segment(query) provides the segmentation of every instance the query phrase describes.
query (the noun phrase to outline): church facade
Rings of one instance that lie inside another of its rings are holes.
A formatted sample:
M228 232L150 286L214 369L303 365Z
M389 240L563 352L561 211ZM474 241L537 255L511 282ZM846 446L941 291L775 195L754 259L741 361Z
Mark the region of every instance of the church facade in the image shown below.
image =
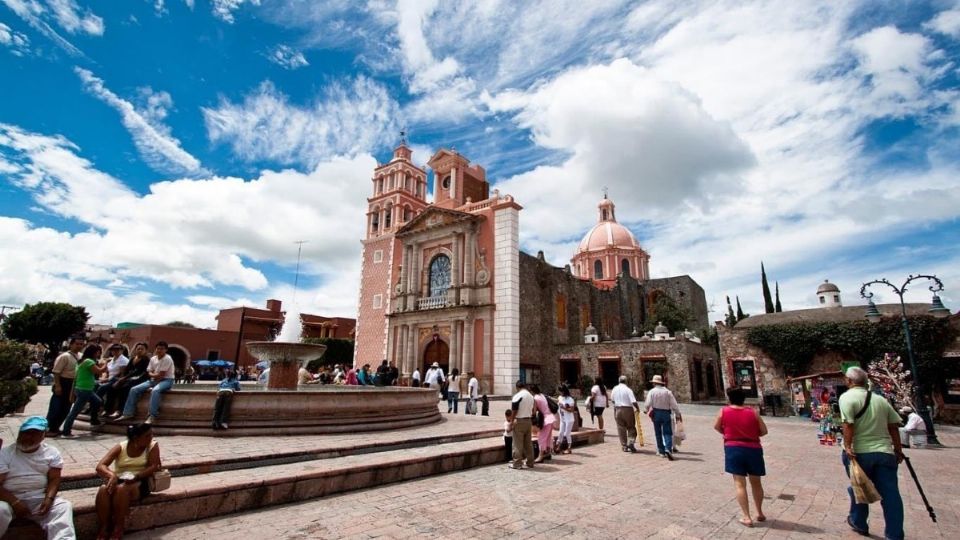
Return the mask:
M428 171L413 164L410 149L403 143L395 149L391 162L377 166L372 177L372 196L368 198L367 233L363 241L361 282L356 333L355 364L377 365L383 358L395 362L406 381L415 369L423 371L436 361L447 372L455 368L478 375L484 393L510 394L517 379L540 383L546 389L563 382L576 385L584 375L601 380L611 387L621 373L629 375L638 387L648 374L659 373L690 389L677 392L684 402L719 395L717 383L706 384L704 377L718 378L714 349L701 344L691 331L707 328L707 309L703 291L690 276L650 279L649 257L627 228L616 222L614 202L606 197L598 204L598 221L581 242L569 265L560 269L519 250L520 205L511 197L490 189L485 170L455 151L440 149L430 159L433 202L426 201ZM651 307L660 295L667 295L691 314L690 329L669 329L676 335L643 335L637 330L650 325ZM590 330L597 338L591 343L584 342Z

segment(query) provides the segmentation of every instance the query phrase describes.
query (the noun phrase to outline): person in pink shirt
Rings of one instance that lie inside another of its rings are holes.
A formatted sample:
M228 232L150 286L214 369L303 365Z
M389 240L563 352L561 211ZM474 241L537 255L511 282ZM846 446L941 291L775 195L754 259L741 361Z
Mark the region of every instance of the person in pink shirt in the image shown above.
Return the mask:
M351 367L347 372L345 382L346 385L359 385L359 381L357 375L357 371L356 367Z
M733 475L736 491L736 497L743 515L739 521L743 526L752 527L754 523L750 515L748 496L746 486L748 477L757 514L756 522L764 522L766 518L762 510L762 504L764 495L761 479L765 474L765 466L760 438L768 433L767 428L757 410L744 406L745 394L741 388L730 388L726 392L730 404L720 410L715 420L714 429L724 437L725 471Z
M534 462L538 463L542 462L546 459L550 459L553 445L553 441L552 434L556 417L551 410L546 397L537 385L530 385L530 390L534 397L534 406L543 417L543 425L539 427L537 439L539 447L539 455Z

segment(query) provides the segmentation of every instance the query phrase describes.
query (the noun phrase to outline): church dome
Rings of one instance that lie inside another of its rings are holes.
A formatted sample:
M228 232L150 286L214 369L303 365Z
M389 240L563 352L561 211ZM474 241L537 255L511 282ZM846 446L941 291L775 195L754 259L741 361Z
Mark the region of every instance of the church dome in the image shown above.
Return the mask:
M633 234L628 228L617 222L614 202L605 196L597 205L597 223L585 234L571 260L574 275L581 278L604 282L614 282L618 275L628 275L634 279L643 280L649 278L648 262L649 256L640 246Z
M598 223L584 236L579 245L578 249L578 253L602 250L611 247L631 249L640 248L639 244L631 232L624 226L614 221L603 221Z

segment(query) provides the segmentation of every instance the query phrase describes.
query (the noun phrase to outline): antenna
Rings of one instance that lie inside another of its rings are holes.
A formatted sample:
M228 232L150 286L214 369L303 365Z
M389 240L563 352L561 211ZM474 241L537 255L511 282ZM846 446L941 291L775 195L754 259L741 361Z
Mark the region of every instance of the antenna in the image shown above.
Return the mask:
M302 249L302 245L308 242L305 240L300 240L293 242L298 245L298 251L296 267L295 276L294 288L293 295L293 302L296 306L296 298L298 286L299 271Z

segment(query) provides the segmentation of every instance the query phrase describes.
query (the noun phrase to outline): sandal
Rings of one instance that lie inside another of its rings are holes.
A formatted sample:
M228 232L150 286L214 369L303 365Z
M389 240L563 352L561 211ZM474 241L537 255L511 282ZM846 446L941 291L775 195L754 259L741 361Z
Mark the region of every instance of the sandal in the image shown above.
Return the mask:
M751 519L747 518L742 518L738 520L740 524L746 527L751 528L753 527L753 522Z
M763 514L758 514L758 515L755 521L760 522L765 522L766 520L766 516Z

